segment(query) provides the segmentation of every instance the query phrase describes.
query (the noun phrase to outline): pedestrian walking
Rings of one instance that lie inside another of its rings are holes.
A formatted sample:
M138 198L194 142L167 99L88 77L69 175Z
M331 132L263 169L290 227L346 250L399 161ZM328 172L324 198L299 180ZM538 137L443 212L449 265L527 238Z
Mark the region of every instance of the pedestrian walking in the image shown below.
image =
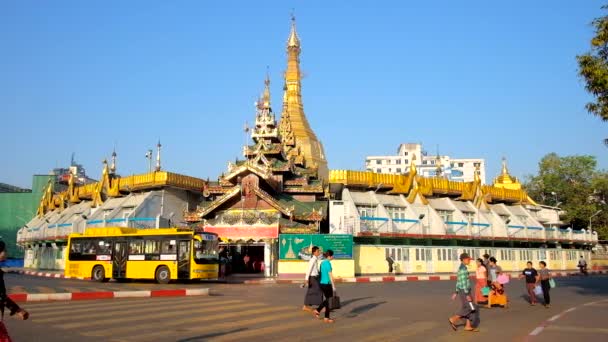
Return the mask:
M456 323L462 319L466 320L464 331L478 332L479 328L480 320L478 307L472 303L471 282L470 284L469 272L467 267L470 263L471 257L466 253L461 253L460 258L461 264L457 272L457 278L455 291L452 296L452 300L459 299L461 305L460 308L455 315L449 318L449 322L452 329L456 332L457 328Z
M537 300L536 299L536 295L534 290L538 281L538 272L534 269L532 261L528 261L527 266L522 272L522 276L525 277L525 283L527 292L529 297L529 301L532 306L536 305Z
M539 280L543 293L544 304L545 308L549 308L551 300L550 295L550 289L551 287L550 282L552 278L550 270L545 266L547 266L545 261L540 261L539 263L540 267L538 280Z
M487 268L485 269L489 268L490 259L490 255L486 253L486 254L483 255L483 265Z
M0 313L3 319L4 313L4 309L8 307L10 316L15 316L23 320L27 320L29 317L29 313L25 310L21 308L9 297L8 297L4 280L4 272L0 267ZM4 262L7 258L6 247L5 242L0 240L0 262Z
M490 275L488 281L490 288L490 292L488 296L488 302L487 307L490 308L494 305L500 306L504 308L508 306L508 299L505 288L504 284L499 281L501 277L502 272L502 268L498 265L495 257L492 257L488 260L490 261L489 272Z
M312 256L308 263L307 274L306 272L304 285L307 289L305 297L304 302L303 310L308 311L312 311L313 307L320 305L323 301L323 293L320 286L319 275L319 260L320 250L318 246L313 246L311 250Z
M319 307L315 310L313 312L316 318L319 318L320 314L323 309L325 310L324 319L324 323L334 323L334 320L330 318L330 302L333 296L336 289L335 285L335 281L333 277L331 260L333 260L334 252L330 249L325 252L325 260L321 263L320 268L320 286L323 293L324 300Z
M487 304L487 297L483 292L483 288L487 287L487 269L483 262L482 258L478 258L476 261L477 266L476 273L475 296L475 304Z

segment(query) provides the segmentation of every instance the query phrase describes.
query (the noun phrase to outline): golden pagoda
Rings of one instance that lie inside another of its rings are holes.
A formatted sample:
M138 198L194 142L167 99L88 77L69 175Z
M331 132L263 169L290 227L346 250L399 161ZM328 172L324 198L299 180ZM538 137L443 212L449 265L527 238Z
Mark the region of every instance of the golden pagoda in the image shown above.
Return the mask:
M299 164L308 169L316 169L319 178L326 183L329 173L327 163L323 147L310 126L304 113L302 101L301 88L301 80L302 76L299 65L299 58L301 50L300 40L297 34L295 20L293 16L291 30L287 43L288 65L284 75L285 79L283 103L283 109L279 125L280 129L280 134L287 154L295 157L295 161Z
M497 188L502 188L510 190L521 190L522 186L517 178L510 175L507 168L506 158L503 157L502 162L502 167L501 174L495 178L493 182L493 186Z

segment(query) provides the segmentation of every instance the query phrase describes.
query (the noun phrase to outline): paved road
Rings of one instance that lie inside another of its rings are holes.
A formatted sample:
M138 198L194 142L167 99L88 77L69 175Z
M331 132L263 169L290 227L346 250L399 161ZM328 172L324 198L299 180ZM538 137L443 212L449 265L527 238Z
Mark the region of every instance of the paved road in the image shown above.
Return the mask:
M227 285L222 283L188 282L176 282L163 285L157 284L153 281L131 281L122 283L114 281L106 283L102 283L86 280L51 278L40 277L7 273L4 275L8 293L47 293L70 292L117 291L126 290L130 291L137 290L143 290L187 288L199 288L203 287L208 288L221 288Z
M235 341L239 340L308 341L327 339L334 341L415 341L422 340L445 341L488 341L518 341L528 339L528 334L541 325L546 325L531 341L567 341L580 337L602 340L608 339L608 331L605 327L604 318L608 312L608 277L560 279L553 295L553 305L548 310L540 306L530 307L522 297L523 284L517 280L508 285L511 304L507 309L482 309L482 329L480 333L452 332L446 320L456 308L456 303L450 301L449 296L454 286L453 282L436 282L341 284L338 289L345 307L335 313L336 323L328 326L300 310L303 290L294 285L218 285L215 297L188 297L33 303L26 304L32 316L30 321L4 320L15 341L36 341L43 335L45 341ZM576 310L564 314L570 307Z

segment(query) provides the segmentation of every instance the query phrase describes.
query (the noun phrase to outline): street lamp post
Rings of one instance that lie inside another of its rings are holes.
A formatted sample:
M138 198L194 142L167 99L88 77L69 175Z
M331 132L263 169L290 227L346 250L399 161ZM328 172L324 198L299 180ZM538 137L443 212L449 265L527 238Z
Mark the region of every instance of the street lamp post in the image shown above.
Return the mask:
M591 231L592 225L592 218L596 216L602 212L604 210L598 210L598 211L589 217L589 224L588 228L590 232Z

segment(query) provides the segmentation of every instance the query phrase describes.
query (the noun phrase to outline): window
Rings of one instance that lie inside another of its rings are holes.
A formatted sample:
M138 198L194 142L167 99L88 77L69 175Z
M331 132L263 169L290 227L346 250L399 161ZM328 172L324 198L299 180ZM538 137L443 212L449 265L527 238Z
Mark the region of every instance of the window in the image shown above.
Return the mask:
M435 160L431 160L431 164L434 165L435 165Z
M453 220L453 211L445 210L435 210L444 222L452 222Z
M468 223L470 224L474 222L475 214L474 212L464 212L465 215Z
M144 248L144 241L140 240L138 241L131 241L130 243L129 250L129 254L143 254Z
M376 159L376 164L379 165L383 164L382 163L382 162L379 158L377 161Z
M401 172L402 169L401 168L397 168L396 171L397 173L401 173L402 171Z
M399 164L400 165L402 161L400 160L402 159L397 159L396 161L395 159L395 164Z
M474 165L474 167L480 167L481 165L481 163L477 162L475 162Z
M161 253L164 254L175 254L176 252L176 240L163 240L161 244Z
M388 168L388 172L392 172L392 169L390 168Z
M408 158L407 160L406 158L404 161L404 164L408 164L409 162Z
M464 163L458 163L458 167L464 167Z
M381 169L379 167L376 171L377 173L381 173Z
M408 153L406 150L403 155L406 156L408 155Z
M371 206L361 205L359 206L357 206L357 208L361 217L375 217L375 206Z
M422 163L423 165L427 165L427 161L425 159Z
M145 254L158 254L160 250L160 241L156 240L145 240L144 246L144 250Z
M386 208L388 212L390 217L393 219L403 219L405 218L405 214L406 208L402 207L389 207L387 206Z

